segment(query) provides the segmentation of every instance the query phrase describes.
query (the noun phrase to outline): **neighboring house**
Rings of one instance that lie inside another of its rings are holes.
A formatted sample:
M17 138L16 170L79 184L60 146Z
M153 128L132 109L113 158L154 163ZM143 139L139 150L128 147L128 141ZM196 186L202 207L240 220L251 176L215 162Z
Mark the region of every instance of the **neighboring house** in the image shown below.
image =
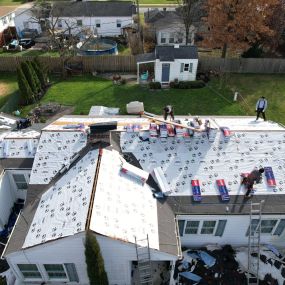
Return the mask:
M155 34L157 44L160 45L186 44L186 40L185 27L180 15L177 11L168 11L155 9L144 13L145 22ZM194 40L195 32L196 30L193 24L190 28L189 39L189 44L194 45Z
M25 160L33 161L24 209L17 221L2 255L9 264L11 273L17 281L12 284L89 284L84 253L86 232L91 231L99 243L110 285L134 284L138 257L136 253L137 247L149 248L144 242L148 235L150 260L153 264L164 261L173 265L181 253L181 247L201 247L210 244L223 245L227 244L247 246L250 220L250 200L244 198L245 189L240 184L240 175L261 166L271 166L275 176L276 187L268 186L265 175L261 184L255 185L255 193L252 201L257 203L263 201L262 217L261 221L254 218L251 225L256 228L261 227L261 242L284 248L285 208L285 162L283 156L285 145L285 127L272 122L255 121L255 117L202 117L199 131L183 136L167 137L159 138L160 134L149 129L150 121L146 118L125 116L101 117L77 116L64 116L49 125L33 138L17 133L9 143L3 143L0 155L2 169L8 169L11 164L16 172ZM216 179L224 179L229 193L229 201L222 201L216 183ZM191 187L192 179L200 181L201 201L195 203ZM103 123L117 127L114 131L103 134L110 140L109 144L101 143ZM1 211L8 196L2 175L0 214L7 220ZM136 173L144 172L154 177L144 183L126 170ZM195 122L192 116L177 116L183 125ZM162 200L154 198L153 193L165 195ZM140 132L133 132L131 126L140 126ZM172 271L169 284L175 284ZM226 136L223 130L224 126L230 128ZM7 138L9 131L2 136Z
M170 84L168 83L175 80L182 81L192 81L196 79L196 76L198 64L198 52L196 46L181 46L177 44L173 46L156 46L154 53L143 54L137 56L137 79L139 84L141 74L140 70L140 66L151 63L150 70L147 70L149 74L153 71L154 75L152 79L163 84Z
M129 1L89 1L83 2L77 1L79 2L54 2L51 14L51 23L53 23L58 30L62 30L68 33L70 32L75 35L85 30L100 36L117 36L122 34L122 28L133 23L133 16L136 12L134 4Z
M10 6L0 6L0 47L5 44L4 33L4 31L8 29L9 27L13 27L15 26L14 22L15 14L15 8Z
M36 31L37 34L40 34L42 31L41 25L39 21L35 18L35 15L33 11L33 3L26 3L18 8L15 12L15 26L18 34L21 38L23 31L29 32L27 31Z

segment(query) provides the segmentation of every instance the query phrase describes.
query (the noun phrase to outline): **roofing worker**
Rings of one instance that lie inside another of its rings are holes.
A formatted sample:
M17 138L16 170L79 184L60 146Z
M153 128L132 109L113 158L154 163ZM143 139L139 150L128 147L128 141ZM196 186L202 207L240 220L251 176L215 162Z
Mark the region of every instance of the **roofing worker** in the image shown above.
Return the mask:
M265 97L263 96L260 98L259 99L256 104L256 110L257 114L256 121L260 118L259 117L261 113L265 122L266 121L265 112L265 111L267 107L267 101Z
M173 107L170 105L166 105L168 106L165 106L163 110L164 120L167 120L168 115L170 115L170 117L173 121L174 120L174 116Z
M256 169L251 172L248 176L243 178L242 183L243 184L247 187L247 191L245 195L245 197L250 197L252 196L251 192L253 189L254 182L255 183L260 183L262 179L262 173L264 173L264 168L260 168L259 170Z

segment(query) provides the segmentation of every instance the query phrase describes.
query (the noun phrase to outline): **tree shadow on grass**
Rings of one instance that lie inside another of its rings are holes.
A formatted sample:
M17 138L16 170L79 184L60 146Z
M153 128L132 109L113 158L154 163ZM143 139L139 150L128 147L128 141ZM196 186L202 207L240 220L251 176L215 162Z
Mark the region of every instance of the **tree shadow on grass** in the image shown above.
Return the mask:
M19 99L19 91L17 90L4 97L2 100L2 97L0 101L1 109L0 107L0 112L9 113L10 113L18 109ZM6 100L3 100L4 99Z

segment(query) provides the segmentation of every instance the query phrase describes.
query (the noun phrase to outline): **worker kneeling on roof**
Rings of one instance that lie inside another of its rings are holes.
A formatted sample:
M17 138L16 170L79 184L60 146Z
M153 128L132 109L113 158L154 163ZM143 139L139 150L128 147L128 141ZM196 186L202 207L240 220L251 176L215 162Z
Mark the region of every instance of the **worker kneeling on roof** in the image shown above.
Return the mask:
M164 120L167 120L168 115L170 115L170 119L173 120L174 120L174 116L173 107L170 105L166 105L168 106L165 106L163 110L164 112Z
M245 197L250 197L252 196L252 192L254 183L260 183L262 179L262 173L264 173L264 168L260 168L259 170L254 170L247 176L243 178L242 183L243 184L247 187L247 191L245 195Z

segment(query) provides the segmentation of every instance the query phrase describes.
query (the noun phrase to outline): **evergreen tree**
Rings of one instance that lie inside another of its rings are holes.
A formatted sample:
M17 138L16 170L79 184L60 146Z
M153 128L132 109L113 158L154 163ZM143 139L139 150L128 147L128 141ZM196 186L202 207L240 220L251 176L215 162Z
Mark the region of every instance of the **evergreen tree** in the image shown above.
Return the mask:
M108 285L108 279L104 266L104 261L101 254L99 245L97 241L95 236L91 232L87 232L86 236L85 247L85 254L87 266L87 271L90 283L90 284L95 285Z
M34 60L34 61L37 65L41 71L44 77L45 82L45 86L47 86L48 82L48 68L43 64L39 61L39 60L37 56Z
M32 61L31 63L36 73L41 85L41 89L44 90L46 86L46 84L45 77L43 72L38 65L36 61Z
M20 92L20 104L27 105L34 102L34 98L33 93L25 76L20 66L17 69L17 74L18 84Z
M38 77L33 65L31 61L29 61L27 62L29 66L34 80L36 87L37 93L36 91L37 97L37 99L41 99L40 98L39 94L42 92L41 83Z
M26 79L28 82L34 96L36 98L38 92L37 88L38 89L34 79L33 73L31 69L29 64L26 62L22 62L21 65L21 67Z

